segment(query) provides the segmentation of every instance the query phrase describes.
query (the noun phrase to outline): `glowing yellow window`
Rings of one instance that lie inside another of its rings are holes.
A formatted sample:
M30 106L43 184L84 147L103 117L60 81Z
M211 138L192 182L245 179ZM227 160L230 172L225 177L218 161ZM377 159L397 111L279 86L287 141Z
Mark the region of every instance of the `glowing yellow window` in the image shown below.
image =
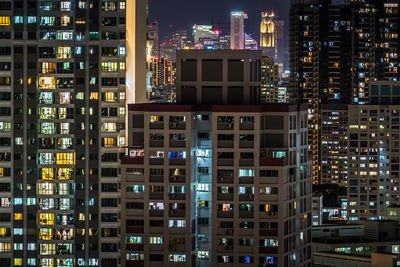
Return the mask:
M56 89L55 77L40 77L38 83L39 89Z
M56 64L54 63L46 62L42 62L41 65L42 69L41 72L42 74L51 73L55 73L56 68Z
M0 228L0 237L5 237L7 234L7 228Z
M22 266L22 258L14 258L14 266Z
M0 177L3 177L4 175L4 168L0 168Z
M102 71L111 72L119 71L118 70L118 63L116 62L102 62L101 65Z
M116 146L116 142L115 138L104 138L104 147L114 147Z
M11 243L6 243L0 242L0 252L7 252L11 251Z
M11 20L9 16L0 16L0 26L7 26L11 25Z
M46 182L47 183L38 183L37 186L37 193L41 195L50 195L54 194L54 185L55 184Z
M39 245L40 255L54 255L56 252L56 244L41 244ZM54 266L54 259L41 259L41 265L39 266L45 266L47 267ZM43 260L48 260L44 262L43 261Z
M14 220L22 220L23 218L23 217L22 213L14 213Z
M96 92L91 92L90 95L90 100L98 100L98 93Z
M45 180L54 180L54 169L52 168L43 168L42 171L42 179Z
M39 214L39 224L42 225L54 225L55 223L55 214L51 213L41 213L43 214Z
M56 153L56 164L65 165L63 164L74 165L75 163L75 153Z
M57 50L57 58L60 59L67 59L72 57L72 51L71 47L58 47Z
M40 228L39 233L39 239L42 240L52 240L54 239L53 235L54 237L54 229L50 228Z
M68 26L70 24L71 20L69 16L62 16L61 19L61 26Z
M72 169L68 168L59 168L57 171L57 179L60 180L68 180L72 178Z
M113 92L106 92L105 95L105 101L110 102L115 102L117 99L117 94Z

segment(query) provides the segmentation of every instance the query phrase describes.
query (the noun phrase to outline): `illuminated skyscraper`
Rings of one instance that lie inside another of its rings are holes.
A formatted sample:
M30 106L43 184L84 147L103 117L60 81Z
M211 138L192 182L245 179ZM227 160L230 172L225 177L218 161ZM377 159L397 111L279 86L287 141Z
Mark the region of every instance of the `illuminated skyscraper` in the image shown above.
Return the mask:
M285 52L284 33L284 20L278 20L278 17L272 12L270 13L266 12L262 12L261 15L260 38L260 48L263 52L263 56L272 57L276 63L283 64L283 57Z
M248 18L247 14L243 12L231 12L231 49L245 49L245 40L244 23L244 19Z
M159 38L159 23L156 21L152 21L148 26L148 39L153 40L153 46L151 54L154 58L155 57L159 56L160 45Z

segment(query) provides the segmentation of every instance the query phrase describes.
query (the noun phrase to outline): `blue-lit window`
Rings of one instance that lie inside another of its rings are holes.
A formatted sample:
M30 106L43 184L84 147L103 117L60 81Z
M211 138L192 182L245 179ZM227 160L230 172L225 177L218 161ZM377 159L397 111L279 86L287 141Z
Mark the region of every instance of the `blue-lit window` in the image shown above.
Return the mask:
M16 235L23 235L23 228L14 228L13 230L13 234Z
M185 193L185 186L169 186L169 193Z
M253 262L253 257L247 256L240 256L239 259L239 263L248 264L252 264Z
M239 169L239 177L254 177L254 170L252 169Z
M186 151L182 151L184 152L169 152L169 158L172 159L186 159Z
M36 258L28 258L27 264L29 265L27 266L36 266Z
M24 23L24 17L22 16L15 16L14 19L14 24L20 24Z
M233 263L233 256L217 256L217 263Z
M28 16L27 21L28 24L31 24L36 23L37 19L36 20L36 16Z
M84 50L82 46L76 46L75 49L75 55L82 55Z
M126 190L128 191L126 192L142 193L144 192L145 188L145 186L143 185L129 185L131 186L127 186Z
M277 259L276 257L266 256L268 257L264 257L260 258L260 264L264 264L266 265L273 264L277 264Z
M126 55L126 47L124 46L120 46L118 49L118 54L121 56Z
M143 244L143 237L141 236L130 236L126 237L126 244Z
M14 205L22 205L23 203L23 199L21 198L14 198Z

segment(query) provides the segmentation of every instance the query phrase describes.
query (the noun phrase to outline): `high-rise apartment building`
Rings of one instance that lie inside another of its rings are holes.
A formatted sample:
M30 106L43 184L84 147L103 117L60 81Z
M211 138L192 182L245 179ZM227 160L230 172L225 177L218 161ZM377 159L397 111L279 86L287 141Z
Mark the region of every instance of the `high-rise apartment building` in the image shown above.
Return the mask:
M260 83L259 71L252 65L261 60L261 52L249 51L178 51L178 104L137 104L129 106L128 120L134 122L129 129L129 157L122 159L122 204L121 221L122 239L121 250L123 265L128 266L213 266L223 266L228 263L238 266L245 264L256 266L309 266L311 259L311 163L308 159L307 136L307 114L305 106L284 104L254 105L259 101L242 83ZM240 93L247 102L238 103L234 96ZM219 102L209 103L207 94L214 95ZM244 77L242 81L228 79L234 76ZM237 85L231 88L230 83Z
M0 189L0 266L44 266L49 267L74 266L120 266L119 215L119 159L120 147L125 145L125 122L127 93L125 89L127 62L126 25L136 17L127 18L126 14L132 1L15 1L0 1ZM144 5L137 13L146 14Z
M309 105L310 134L309 141L313 155L313 178L315 182L320 182L321 178L319 174L320 160L318 156L320 135L318 130L321 126L321 119L319 115L320 104L348 104L355 103L364 104L368 102L368 92L369 82L375 80L398 80L400 76L398 70L399 59L397 56L399 45L397 41L398 21L398 1L332 1L328 3L324 1L296 1L292 6L290 16L290 58L291 78L289 92L289 100L294 102L298 101Z
M230 33L231 38L230 42L231 46L231 49L237 50L241 50L245 49L245 39L244 24L244 20L248 18L247 14L243 12L231 12L231 35Z
M278 65L274 64L274 59L270 57L264 57L263 55L261 66L261 103L278 103L282 101L282 97L280 97L279 89L278 84L279 86L279 80Z
M196 23L193 27L193 33L192 31L193 40L195 44L199 42L203 39L212 39L215 37L215 33L212 25L196 25Z
M175 84L175 62L173 62L163 58L155 58L153 62L153 84L155 87L162 86L171 85Z

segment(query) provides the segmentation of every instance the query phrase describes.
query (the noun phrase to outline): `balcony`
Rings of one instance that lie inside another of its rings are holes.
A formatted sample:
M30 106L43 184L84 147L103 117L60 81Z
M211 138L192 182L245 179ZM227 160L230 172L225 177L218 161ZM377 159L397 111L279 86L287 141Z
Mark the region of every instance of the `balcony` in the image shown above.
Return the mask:
M133 251L143 251L144 249L144 245L142 244L126 244L126 250Z
M149 246L149 250L152 251L162 251L164 250L164 246L163 245L155 244L150 244Z
M239 141L239 148L254 148L254 141Z
M254 130L254 123L240 123L239 126L239 130Z
M162 210L149 210L149 216L154 217L163 217L164 215L164 211Z
M262 236L277 236L278 234L278 230L276 229L260 229L259 231L259 235Z
M233 180L234 178L230 176L219 176L221 177L217 177L217 183L219 183L232 184L233 182Z
M220 130L234 130L234 123L227 123L219 122L217 125L217 129Z
M261 219L266 219L277 218L278 216L278 212L274 212L272 211L270 212L260 212L259 217Z
M242 166L254 166L254 160L252 159L239 159L239 165Z
M178 158L170 158L169 161L169 165L186 165L186 159Z
M149 164L152 165L164 165L164 158L150 158L149 160Z
M164 145L164 141L162 140L149 140L149 147L163 147Z
M277 254L278 252L278 247L259 247L259 253L270 254Z
M239 228L239 236L253 236L254 234L254 229L245 229L241 228L240 230Z
M234 148L234 141L220 141L220 139L217 143L217 147L220 148Z
M150 129L164 129L164 122L152 122L154 123L150 123L149 126Z
M239 211L239 218L254 218L254 212L252 211Z
M252 176L241 176L243 177L239 177L239 184L253 184L254 182L254 177Z
M170 175L169 178L169 182L172 183L185 183L186 181L185 176L183 175Z
M217 231L217 235L228 236L232 236L234 232L235 231L231 228L218 228Z
M144 227L142 226L126 226L126 233L144 233Z
M121 164L128 164L139 165L143 165L144 163L144 157L121 157Z
M252 194L240 194L239 197L239 201L253 201L254 199L254 195Z
M156 200L163 200L164 198L164 193L162 192L150 192L149 195L149 199Z
M229 245L231 246L227 245L226 246L224 245L220 245L222 246L217 246L217 251L218 253L233 252L233 245Z
M220 166L233 166L234 164L234 159L217 159L217 165Z
M169 142L169 146L172 147L177 147L182 148L186 147L186 141L180 140L170 140Z
M131 182L144 182L144 175L127 174L126 174L126 181Z
M217 196L217 200L220 201L224 201L228 200L229 201L233 201L234 197L234 194L233 193L227 194L222 193L218 193Z
M185 210L170 210L169 212L169 216L172 217L185 217Z
M136 216L143 217L144 215L144 210L142 209L126 209L126 215L129 216Z
M185 193L170 193L169 196L169 200L185 200L186 197L184 196L186 196Z
M152 227L151 225L149 228L149 233L152 234L163 234L164 232L164 227L154 226Z
M260 158L259 165L262 166L284 166L288 165L288 161L287 158Z
M162 175L150 175L149 177L149 181L152 182L156 182L154 183L161 182L159 183L164 182L164 176Z
M170 122L169 125L169 129L181 130L185 130L186 128L186 123L184 122Z
M233 218L233 211L217 211L217 218Z

